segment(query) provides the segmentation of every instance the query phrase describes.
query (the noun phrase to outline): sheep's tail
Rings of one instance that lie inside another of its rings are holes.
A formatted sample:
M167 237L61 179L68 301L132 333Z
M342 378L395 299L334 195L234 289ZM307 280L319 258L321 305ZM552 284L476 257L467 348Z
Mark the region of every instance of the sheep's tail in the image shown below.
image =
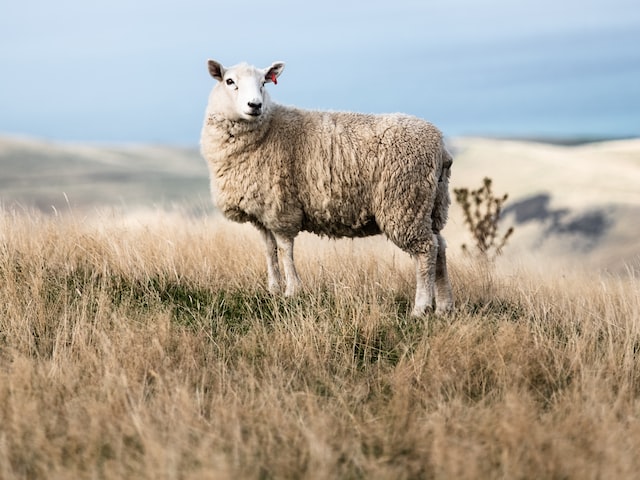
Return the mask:
M439 162L440 168L432 217L432 228L435 233L439 233L444 227L447 221L450 202L449 187L449 180L453 158L444 146L441 147L441 162Z

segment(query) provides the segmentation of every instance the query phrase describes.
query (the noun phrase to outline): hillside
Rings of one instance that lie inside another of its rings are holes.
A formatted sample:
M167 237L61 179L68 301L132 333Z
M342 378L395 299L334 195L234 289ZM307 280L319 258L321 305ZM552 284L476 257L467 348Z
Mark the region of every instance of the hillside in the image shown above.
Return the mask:
M493 178L496 193L511 193L503 224L516 224L513 242L495 265L461 255L459 245L469 241L456 203L446 232L456 307L447 317L408 318L416 281L411 258L380 237L336 242L301 233L295 252L304 289L294 300L267 294L263 248L258 233L250 226L231 223L214 214L193 216L163 209L172 203L208 205L207 172L196 151L147 147L107 148L4 140L0 151L3 209L0 213L0 443L0 478L223 478L636 478L640 463L640 368L640 276L632 270L638 266L638 144L629 142L572 147L461 138L451 144L456 156L452 187L478 187L485 175ZM74 215L53 215L43 200L63 198L56 210L68 211L61 192L67 192ZM41 213L14 206L16 201L43 207ZM622 275L594 272L594 268L627 273Z
M509 193L502 223L504 227L515 226L515 233L507 250L509 260L517 259L521 261L532 253L536 253L536 261L543 257L552 263L562 262L579 263L583 266L623 271L630 265L637 265L640 255L640 140L624 140L568 146L529 142L468 138L454 140L451 146L455 156L451 187L480 187L484 176L492 177L495 194ZM447 229L448 236L456 243L461 240L470 241L462 221L461 210L454 205Z
M34 207L45 212L68 209L67 198L74 211L85 211L94 207L113 206L128 208L166 206L176 203L183 205L205 204L209 202L208 175L206 166L197 149L176 148L161 146L109 146L62 144L30 139L0 137L0 198L6 207L17 204L29 208Z

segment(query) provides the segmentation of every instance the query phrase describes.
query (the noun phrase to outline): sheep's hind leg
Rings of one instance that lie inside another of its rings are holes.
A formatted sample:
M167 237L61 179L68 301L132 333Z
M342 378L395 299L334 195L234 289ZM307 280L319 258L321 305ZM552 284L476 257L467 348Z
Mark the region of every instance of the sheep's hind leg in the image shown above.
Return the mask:
M450 312L454 305L452 290L448 275L446 259L446 243L443 237L439 234L437 234L438 246L436 262L435 277L436 312L438 314L444 314Z
M290 297L295 295L301 287L301 282L295 267L293 253L294 238L276 234L275 237L279 246L283 253L283 258L282 258L286 281L285 296Z
M433 303L435 290L436 270L436 261L438 253L438 238L434 235L433 241L428 244L427 252L414 255L416 267L416 292L414 306L411 315L415 317L423 316L428 310L433 308Z
M272 232L264 228L258 228L261 234L265 243L266 247L267 272L268 276L268 291L273 294L279 293L281 286L281 277L278 259L278 249L276 240Z

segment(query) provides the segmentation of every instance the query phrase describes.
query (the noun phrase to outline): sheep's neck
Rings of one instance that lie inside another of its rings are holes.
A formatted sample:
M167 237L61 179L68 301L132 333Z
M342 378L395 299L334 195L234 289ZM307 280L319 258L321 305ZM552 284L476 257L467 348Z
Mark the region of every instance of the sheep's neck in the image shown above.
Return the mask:
M267 129L263 128L267 125L266 119L267 115L265 114L259 119L251 121L241 120L231 120L226 118L219 114L213 113L208 115L207 125L221 132L231 140L244 134L259 134Z

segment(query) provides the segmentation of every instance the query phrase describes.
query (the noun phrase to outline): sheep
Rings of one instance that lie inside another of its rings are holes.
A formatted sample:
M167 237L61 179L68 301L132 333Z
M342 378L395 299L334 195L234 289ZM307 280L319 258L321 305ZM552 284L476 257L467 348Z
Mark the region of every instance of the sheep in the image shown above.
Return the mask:
M278 255L280 250L286 283L285 296L294 296L302 285L294 263L294 239L301 230L334 238L383 234L414 259L416 270L416 290L412 316L420 317L435 307L436 314L445 313L453 308L453 297L446 266L446 242L440 233L446 222L450 200L448 188L452 158L444 145L442 134L434 125L416 117L400 114L371 114L305 110L272 102L264 85L276 83L286 64L278 61L263 69L244 63L227 68L217 61L208 60L208 71L217 82L210 93L201 135L201 153L208 163L213 201L225 217L237 222L250 222L259 230L266 246L268 288L271 293L279 292L282 284Z

